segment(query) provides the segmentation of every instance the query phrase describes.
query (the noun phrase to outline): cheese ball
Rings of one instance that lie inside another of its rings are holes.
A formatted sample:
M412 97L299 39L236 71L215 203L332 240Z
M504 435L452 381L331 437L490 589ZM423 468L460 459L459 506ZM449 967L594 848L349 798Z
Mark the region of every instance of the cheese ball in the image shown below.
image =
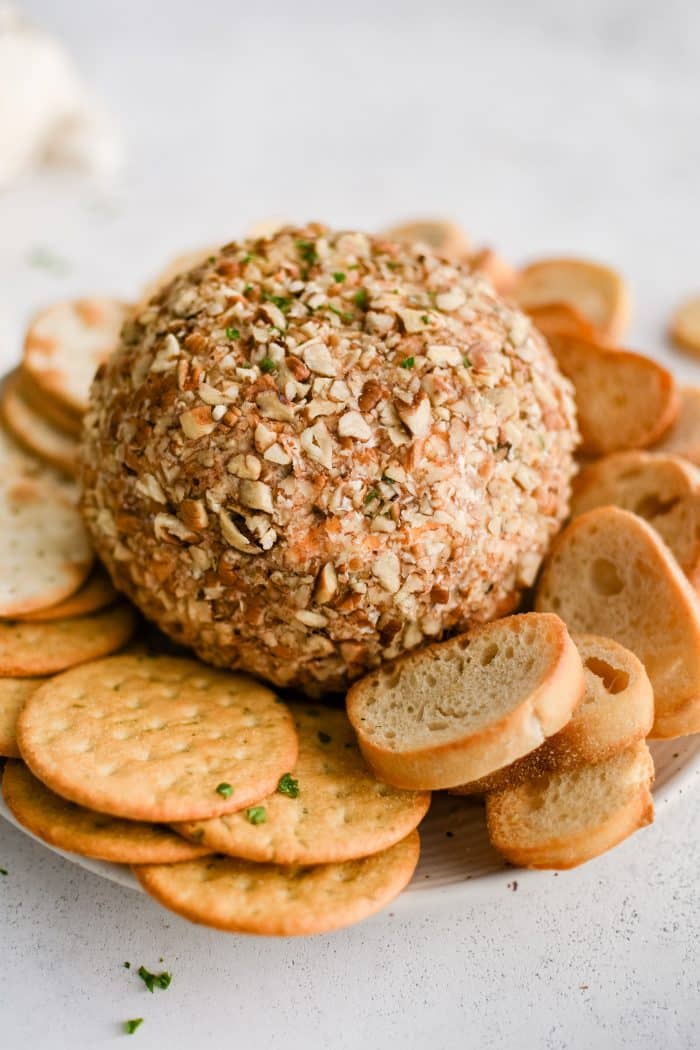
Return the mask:
M425 248L313 224L226 246L167 285L125 325L118 349L95 377L84 432L82 506L94 544L116 583L162 631L216 666L244 669L278 686L295 687L312 696L339 691L376 664L423 643L512 610L522 589L532 584L550 540L566 516L577 434L572 393L543 339L524 315L497 297L485 278L471 275Z

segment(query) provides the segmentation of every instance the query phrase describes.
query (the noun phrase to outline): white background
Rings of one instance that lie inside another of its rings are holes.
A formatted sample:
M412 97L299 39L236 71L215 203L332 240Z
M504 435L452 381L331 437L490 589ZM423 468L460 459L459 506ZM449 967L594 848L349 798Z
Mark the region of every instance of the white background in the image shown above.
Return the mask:
M450 215L513 260L554 252L588 254L621 267L636 299L630 343L665 358L687 377L700 379L700 368L664 348L664 322L678 298L700 288L700 8L694 3L614 0L460 3L276 2L33 0L24 6L63 38L117 119L127 140L128 166L118 183L103 187L70 177L31 179L0 198L0 316L3 320L2 364L16 359L22 323L33 308L61 295L97 290L129 295L175 251L236 236L257 220L275 216L370 228L420 212ZM345 932L304 942L236 938L193 927L139 897L64 863L5 824L0 827L0 865L9 870L0 887L0 1046L5 1050L123 1046L122 1020L143 1015L134 1047L261 1050L388 1048L561 1050L690 1050L700 1043L698 791L622 848L577 872L539 879L485 901L465 893L459 910L439 907L409 918L387 915ZM174 976L170 989L149 996L134 973L140 963L158 970L161 955ZM62 260L54 271L31 264L38 247Z

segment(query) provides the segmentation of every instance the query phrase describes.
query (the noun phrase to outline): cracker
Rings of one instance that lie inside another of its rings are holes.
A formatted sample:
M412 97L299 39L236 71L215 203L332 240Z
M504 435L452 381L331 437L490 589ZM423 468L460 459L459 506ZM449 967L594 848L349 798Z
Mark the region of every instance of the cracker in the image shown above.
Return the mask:
M270 690L246 676L216 670L188 659L127 654L68 671L40 688L23 708L18 725L18 743L23 757L37 777L57 793L91 809L135 820L172 822L212 817L248 806L273 791L283 773L293 767L297 754L297 738L291 714Z
M219 246L209 246L196 249L191 249L172 258L158 274L147 282L142 289L136 309L138 311L144 308L155 295L181 273L191 270L205 261L211 256L219 254Z
M0 474L0 530L3 540L0 562L0 617L10 617L56 604L75 592L85 580L95 559L78 507L47 477L30 478L7 471Z
M134 609L124 603L90 617L74 618L46 623L21 622L17 621L0 622L0 675L15 677L33 677L54 673L108 655L123 646L132 634L136 621Z
M334 864L290 868L217 856L179 864L135 867L134 871L145 890L166 907L194 922L231 932L281 936L296 936L328 932L357 922L377 912L399 894L411 879L419 858L420 844L418 832L414 831L390 849L366 858Z
M19 713L25 701L46 679L42 678L33 679L23 678L0 678L0 756L15 758L20 757L16 739L16 726Z
M366 856L388 848L403 838L416 827L429 808L431 793L397 789L378 782L362 758L355 735L344 711L327 708L293 707L299 738L299 755L292 775L298 786L298 796L293 797L278 790L257 804L264 810L264 822L254 823L242 811L210 820L174 826L186 836L219 852L250 860L288 865L340 862Z
M20 369L18 376L18 386L20 393L29 406L39 415L59 429L76 438L80 437L82 426L82 416L68 409L38 388L31 376Z
M674 313L670 323L669 334L676 346L696 356L700 356L700 295L696 295L679 306Z
M128 304L106 297L95 296L90 298L58 302L39 313L29 326L24 346L23 367L37 387L68 410L81 414L86 410L91 382L99 365L104 362L117 344L122 326L130 310Z
M169 864L201 857L209 852L206 848L188 842L166 827L145 822L129 821L92 811L61 798L35 778L23 762L11 761L6 764L2 780L3 796L8 807L20 823L40 838L59 849L110 862L132 864Z
M116 601L118 594L105 571L99 566L91 574L80 589L62 601L49 607L36 610L15 618L23 622L47 622L74 617L83 616L100 611Z
M676 420L660 441L653 447L652 452L664 452L684 457L700 467L700 387L690 386L680 389L680 409Z
M79 443L76 439L60 430L34 411L20 394L16 377L10 377L4 384L0 398L0 412L5 423L14 438L43 462L72 477L76 475Z

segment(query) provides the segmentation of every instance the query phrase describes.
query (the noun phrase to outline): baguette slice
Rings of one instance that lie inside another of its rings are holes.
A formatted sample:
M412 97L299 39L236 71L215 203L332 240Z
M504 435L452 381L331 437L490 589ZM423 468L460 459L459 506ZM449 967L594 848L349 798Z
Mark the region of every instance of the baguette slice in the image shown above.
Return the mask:
M534 780L488 795L486 802L486 813L489 836L494 847L510 862L521 867L566 869L575 867L610 849L653 820L653 802L650 789L654 776L653 760L645 743L641 741L606 761L565 771L546 774Z
M558 335L594 341L601 338L594 326L577 308L566 302L554 302L529 307L526 311L535 325L547 339Z
M633 653L611 639L590 635L577 635L573 639L582 658L586 688L583 699L574 711L571 719L560 731L549 738L538 748L510 765L453 790L451 794L462 795L484 794L514 786L548 772L569 770L585 764L594 764L605 760L645 738L651 729L654 718L653 689L643 665Z
M395 225L383 231L383 235L388 239L404 244L423 243L442 257L459 262L469 255L470 243L464 230L455 223L440 219L418 219L403 224Z
M682 303L675 311L669 327L669 335L676 346L696 356L700 356L700 294Z
M518 272L502 257L491 248L485 247L471 254L466 261L471 272L485 275L499 294L504 295L510 295L518 280Z
M635 513L649 522L661 536L694 586L700 586L700 472L693 465L679 457L640 451L632 451L613 454L585 468L575 480L571 512L575 516L599 506L612 504Z
M700 387L685 387L680 390L680 406L678 415L673 425L655 446L654 451L672 454L682 457L700 467Z
M573 382L582 442L581 451L587 455L603 455L621 450L645 447L658 440L673 423L679 410L679 399L674 380L670 372L652 359L630 351L614 349L593 341L562 335L550 335L549 342L561 370Z
M432 789L448 788L481 777L532 750L567 723L585 688L581 660L563 622L555 615L527 613L495 621L457 637L408 654L384 666L353 685L347 696L348 717L358 735L361 751L379 779L401 788Z
M613 638L636 654L645 666L654 690L655 718L651 736L669 738L700 731L700 615L697 596L664 542L645 520L627 511L610 505L592 510L575 519L555 540L537 587L535 606L539 611L552 611L561 616L572 632L593 633Z
M629 296L626 286L620 275L608 267L585 260L566 258L540 260L525 267L522 271L514 294L516 299L525 310L539 306L563 302L569 304L581 313L604 338L615 340L620 337L628 321L630 309Z

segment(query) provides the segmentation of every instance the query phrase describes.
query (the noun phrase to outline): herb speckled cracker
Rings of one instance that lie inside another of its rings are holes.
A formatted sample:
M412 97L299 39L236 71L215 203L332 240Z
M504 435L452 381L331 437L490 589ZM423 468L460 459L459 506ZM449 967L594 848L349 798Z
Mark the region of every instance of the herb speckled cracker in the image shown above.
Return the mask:
M0 675L11 677L33 677L50 674L108 655L122 647L132 634L136 621L135 613L129 605L121 604L90 617L81 617L45 623L12 621L0 623Z
M0 756L15 758L20 757L16 739L16 726L18 715L25 701L45 680L44 678L33 679L21 678L0 678Z
M294 936L328 932L357 922L377 912L399 894L411 879L419 858L420 844L418 832L413 830L407 837L387 850L366 858L343 863L301 867L285 867L220 857L205 858L180 864L135 867L134 871L145 890L166 907L194 922L233 932L280 936Z
M38 388L73 412L81 413L86 409L90 384L97 368L108 356L117 343L122 325L130 309L126 304L106 297L93 297L56 303L37 315L28 329L24 350L23 367Z
M44 685L24 707L18 723L18 741L22 757L42 782L62 796L94 810L136 820L170 822L213 817L252 804L271 792L284 772L293 767L297 754L297 737L291 713L271 691L248 677L215 670L189 659L129 654L75 668Z
M48 622L73 617L84 616L99 611L113 603L119 595L104 570L98 568L90 575L81 588L67 598L54 605L16 616L17 620L37 622Z
M0 479L0 530L3 536L2 553L0 557L0 616L11 617L56 604L76 591L87 577L93 561L93 553L79 510L58 486L45 477L32 478L5 471Z
M36 779L22 762L11 761L6 764L2 780L3 796L10 810L21 824L43 840L60 849L115 863L140 864L168 864L200 857L209 852L206 848L193 845L165 827L149 823L130 821L95 812L61 798Z
M215 851L250 860L288 865L339 862L369 855L392 846L417 826L429 807L431 793L402 790L380 783L369 770L359 750L355 735L344 711L327 708L292 707L299 735L299 755L292 776L284 777L277 791L261 801L254 809L230 814L212 820L176 825L176 829L194 841L208 846Z

